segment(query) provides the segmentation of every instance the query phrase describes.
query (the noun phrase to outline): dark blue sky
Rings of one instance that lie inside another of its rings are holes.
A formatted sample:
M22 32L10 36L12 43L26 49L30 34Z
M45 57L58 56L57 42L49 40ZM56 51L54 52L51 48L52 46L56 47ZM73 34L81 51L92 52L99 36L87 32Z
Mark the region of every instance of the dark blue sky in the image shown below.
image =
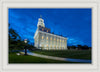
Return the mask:
M54 32L56 34L61 35L61 34L66 37L68 38L68 43L66 44L71 45L75 45L79 44L83 45L87 45L91 47L92 40L90 39L92 38L91 33L92 33L91 31L92 25L91 18L92 20L91 16L92 18L91 14L92 15L91 11L93 11L89 8L76 8L78 9L72 8L68 8L60 9L55 8L49 9L51 8L47 9L41 8L42 9L36 8L31 8L33 9L26 8L28 9L24 8L25 9L18 8L20 9L16 8L10 8L9 10L8 8L9 21L8 19L11 28L15 29L18 34L23 38L21 39L29 39L31 43L34 43L34 41L33 37L35 32L37 28L38 17L39 18L41 14L43 19L44 19L45 25L46 27L51 29L51 32Z

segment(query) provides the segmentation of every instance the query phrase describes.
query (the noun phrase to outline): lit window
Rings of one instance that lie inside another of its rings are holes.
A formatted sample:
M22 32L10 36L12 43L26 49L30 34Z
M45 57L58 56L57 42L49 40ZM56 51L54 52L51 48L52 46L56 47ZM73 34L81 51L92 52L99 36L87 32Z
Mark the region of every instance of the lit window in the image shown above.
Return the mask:
M42 36L42 39L44 39L44 36Z
M44 29L42 27L42 31L44 31Z
M48 30L47 31L48 33Z
M54 39L55 41L55 38Z
M48 36L47 39L48 41Z
M47 46L48 48L48 43Z
M52 40L52 38L49 39Z

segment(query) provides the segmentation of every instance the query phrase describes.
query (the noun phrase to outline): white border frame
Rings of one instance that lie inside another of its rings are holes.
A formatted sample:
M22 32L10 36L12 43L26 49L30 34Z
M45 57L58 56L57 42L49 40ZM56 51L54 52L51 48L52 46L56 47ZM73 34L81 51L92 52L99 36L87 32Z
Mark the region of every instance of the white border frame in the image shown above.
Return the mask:
M2 11L3 15L2 17L3 19L3 53L2 60L3 58L2 62L3 68L1 69L5 70L18 69L19 69L26 70L24 69L28 70L31 69L29 70L42 69L68 69L66 70L71 69L86 69L84 70L91 69L97 69L97 4L95 3L10 3L4 2L2 3L3 5L3 13ZM45 8L43 7L50 8L55 8L53 7L60 8L78 8L76 7L81 8L90 8L94 9L92 11L92 24L93 22L92 27L92 38L93 36L92 41L92 46L93 44L92 52L93 56L92 54L93 60L92 58L93 62L92 64L42 64L44 65L40 64L33 64L35 65L29 64L8 64L8 58L7 60L8 56L7 58L8 54L8 48L7 50L8 46L8 37L7 39L8 33L7 34L8 29L7 31L8 27L8 21L7 17L8 15L7 11L8 13L7 9L10 7L11 8L17 7L15 8L20 8L20 7L24 8L28 7L26 8L33 8L31 7L36 8L36 7L43 8L41 7Z

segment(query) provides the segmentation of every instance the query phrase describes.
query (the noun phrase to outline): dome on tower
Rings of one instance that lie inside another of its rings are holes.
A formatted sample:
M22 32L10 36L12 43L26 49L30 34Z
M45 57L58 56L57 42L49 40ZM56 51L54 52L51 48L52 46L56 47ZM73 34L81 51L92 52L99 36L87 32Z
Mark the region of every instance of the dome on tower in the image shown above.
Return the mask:
M38 18L38 22L37 26L39 27L40 26L45 27L44 20L43 21L42 16L40 16L39 20Z

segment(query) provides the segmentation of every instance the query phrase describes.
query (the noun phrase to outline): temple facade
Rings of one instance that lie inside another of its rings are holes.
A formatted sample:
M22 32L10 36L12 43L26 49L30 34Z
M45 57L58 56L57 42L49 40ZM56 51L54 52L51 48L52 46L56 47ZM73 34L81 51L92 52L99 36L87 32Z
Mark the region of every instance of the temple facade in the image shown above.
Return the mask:
M42 18L42 17L38 19L37 29L34 36L34 43L35 47L39 48L37 49L48 50L67 50L67 38L59 35L57 35L53 33L51 33L50 29L45 27L44 20Z

